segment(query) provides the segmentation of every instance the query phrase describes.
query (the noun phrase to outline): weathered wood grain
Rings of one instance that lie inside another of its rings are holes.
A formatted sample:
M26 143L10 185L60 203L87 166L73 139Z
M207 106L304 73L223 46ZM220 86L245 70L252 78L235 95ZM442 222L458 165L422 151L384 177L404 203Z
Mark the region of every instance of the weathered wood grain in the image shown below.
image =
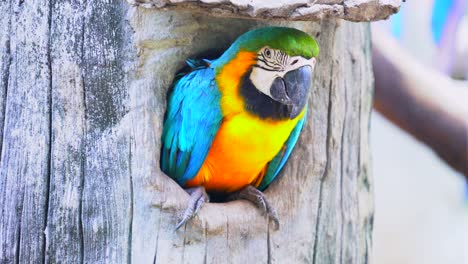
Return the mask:
M48 204L48 191L50 163L50 129L51 77L49 49L50 4L39 1L2 2L2 5L10 5L7 13L10 19L9 44L9 69L7 74L0 79L7 79L2 147L0 167L0 253L1 262L39 263L43 262L45 254L45 238L44 233Z
M131 162L130 135L119 126L128 112L128 87L129 69L128 60L136 56L131 49L131 33L125 18L127 5L121 1L87 2L85 13L83 44L83 72L84 98L86 121L84 176L82 199L82 210L81 214L83 230L83 262L88 263L129 263L132 229L132 207L133 199Z
M129 3L146 8L153 8L167 10L191 10L204 13L213 16L255 19L313 21L317 21L327 18L339 18L352 21L373 21L385 19L398 11L402 3L402 0L278 0L274 1L268 0L204 0L200 1L186 0L127 0Z
M0 166L0 263L322 263L367 263L370 257L372 220L372 181L369 173L368 132L372 84L368 24L356 24L343 21L325 20L320 23L302 22L277 22L212 17L187 11L161 11L130 6L123 1L52 1L47 4L28 1L0 1L0 7L8 16L0 18L0 26L10 30L0 31L0 94L5 118ZM159 170L160 137L167 93L175 72L183 66L186 58L211 50L224 50L237 36L250 29L268 25L281 25L299 28L316 37L321 47L313 88L309 98L310 114L297 148L281 176L265 193L278 210L282 227L276 232L249 202L237 201L224 204L207 204L195 218L180 231L172 231L189 196L176 184Z
M3 30L0 30L0 94L0 126L2 129L0 129L0 149L1 149L3 137L3 127L4 121L5 107L6 91L8 84L10 66L11 62L10 49L10 30L11 32L10 13L11 5L10 1L4 1L0 3L0 12L5 15L0 16L0 28Z
M84 177L84 156L85 114L83 73L81 67L83 60L84 8L84 1L53 2L51 18L51 44L50 51L52 76L51 121L51 159L49 201L46 231L46 263L82 263L83 243L83 229L81 217L81 200Z

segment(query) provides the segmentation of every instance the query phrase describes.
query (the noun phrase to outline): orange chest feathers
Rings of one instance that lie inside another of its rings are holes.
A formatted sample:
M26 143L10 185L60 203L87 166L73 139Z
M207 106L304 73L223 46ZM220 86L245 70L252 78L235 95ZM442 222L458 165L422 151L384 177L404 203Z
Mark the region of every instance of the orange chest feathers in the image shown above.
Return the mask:
M239 92L240 81L245 73L255 61L255 54L241 51L238 55L219 72L216 79L222 95L220 103L224 118L207 156L201 168L196 177L186 183L186 187L190 187L202 185L209 191L222 192L232 192L240 189L250 184L258 186L262 179L267 165L281 149L299 120L304 116L304 109L298 117L293 119L281 120L263 119L245 110L245 103Z

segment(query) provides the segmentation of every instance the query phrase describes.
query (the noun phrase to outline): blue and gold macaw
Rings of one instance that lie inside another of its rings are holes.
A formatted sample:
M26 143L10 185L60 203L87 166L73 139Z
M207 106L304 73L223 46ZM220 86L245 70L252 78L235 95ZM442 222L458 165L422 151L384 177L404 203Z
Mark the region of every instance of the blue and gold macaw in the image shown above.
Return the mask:
M187 61L193 70L176 80L169 98L162 136L161 169L183 187L191 196L181 222L177 225L176 230L197 213L208 198L207 192L227 195L229 200L236 199L245 199L251 201L265 213L279 226L277 214L261 192L275 179L290 155L297 141L306 118L308 92L311 86L312 75L319 49L315 40L307 34L297 29L278 27L268 27L253 30L241 35L218 59L211 61Z

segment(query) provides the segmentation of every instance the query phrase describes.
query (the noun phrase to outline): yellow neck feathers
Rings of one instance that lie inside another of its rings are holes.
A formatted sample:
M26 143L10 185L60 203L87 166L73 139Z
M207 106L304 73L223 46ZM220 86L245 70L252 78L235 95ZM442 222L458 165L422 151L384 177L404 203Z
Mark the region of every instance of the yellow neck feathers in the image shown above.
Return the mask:
M234 58L221 69L216 78L217 83L222 94L221 107L224 116L227 117L244 111L244 100L241 98L239 90L241 81L244 74L250 69L252 65L256 63L256 53L245 51L240 51Z

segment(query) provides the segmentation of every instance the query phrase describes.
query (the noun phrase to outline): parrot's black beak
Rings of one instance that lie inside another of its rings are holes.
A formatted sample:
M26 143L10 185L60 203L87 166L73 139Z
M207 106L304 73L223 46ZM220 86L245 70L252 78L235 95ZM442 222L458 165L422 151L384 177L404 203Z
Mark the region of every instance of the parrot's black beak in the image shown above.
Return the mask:
M289 72L285 74L283 78L279 77L275 79L270 88L270 91L272 98L282 104L287 105L290 111L290 119L293 119L298 116L304 107L307 101L308 93L312 83L312 67L308 66L303 66L295 70Z

